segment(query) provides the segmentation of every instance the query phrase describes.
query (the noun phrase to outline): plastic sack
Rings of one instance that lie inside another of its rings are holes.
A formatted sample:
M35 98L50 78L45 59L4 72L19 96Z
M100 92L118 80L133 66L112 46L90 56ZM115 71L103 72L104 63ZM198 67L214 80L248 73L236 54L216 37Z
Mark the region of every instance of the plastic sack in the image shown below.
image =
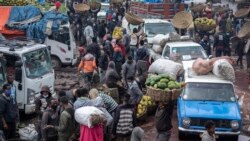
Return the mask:
M222 78L226 80L233 81L234 83L235 79L235 73L234 69L230 63L225 59L222 59L215 61L213 65L213 70L212 70L214 74L218 77Z
M183 71L183 67L182 64L174 62L174 61L169 60L160 58L160 59L157 60L153 62L149 68L148 73L162 74L166 74L173 78L174 79L176 79L178 75L179 74Z
M154 36L152 40L152 43L155 44L159 45L162 40L167 38L167 36L162 34L157 34L159 35Z
M155 45L154 43L152 48L154 51L155 52L159 54L161 54L163 50L163 49L160 45L156 44Z
M35 126L31 124L29 126L19 129L19 132L18 130L20 137L20 139L25 140L36 141L38 138L38 134L36 130L35 131Z
M105 117L104 113L102 111L95 107L91 106L86 106L84 107L78 108L75 112L75 119L79 124L87 126L90 128L94 125L93 124L91 120L91 116L94 115L98 115L104 117Z

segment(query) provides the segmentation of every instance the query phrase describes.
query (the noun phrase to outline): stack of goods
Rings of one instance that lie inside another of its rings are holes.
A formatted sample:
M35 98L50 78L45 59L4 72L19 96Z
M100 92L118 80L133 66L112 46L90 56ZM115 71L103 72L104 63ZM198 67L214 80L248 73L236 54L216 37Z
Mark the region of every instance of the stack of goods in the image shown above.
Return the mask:
M104 123L106 116L105 118L105 113L98 109L98 108L91 106L87 106L80 108L75 111L75 119L79 124L87 126L90 128L95 126L96 125Z
M27 0L2 0L4 1L0 1L0 6L23 6L28 5L28 4Z
M154 74L166 74L174 80L176 80L177 76L182 74L184 72L183 65L179 63L177 63L171 60L161 58L159 59L158 59L151 64L149 68L148 72Z
M232 65L234 62L235 61L231 58L227 56L222 56L224 57L220 57L214 58L210 60L206 60L199 58L193 63L192 68L195 73L199 75L205 75L211 72L213 72L214 75L220 78L234 82L235 80L235 74L234 69Z
M178 97L181 91L181 89L184 85L184 83L182 83L176 82L176 80L172 78L168 75L162 74L158 75L149 75L149 76L146 81L147 91L147 95L151 97L154 101L163 101L168 102L169 100L173 100Z
M136 117L139 118L146 114L148 108L155 105L154 101L152 101L151 97L144 95L141 100L139 104L138 104Z
M196 18L194 22L195 27L197 30L204 31L210 31L216 28L216 21L212 19L209 19L205 17L206 18Z
M157 35L153 37L152 41L153 45L152 47L153 51L159 54L161 54L166 43L170 41L177 41L181 40L181 36L177 33L176 32L173 32L169 33L165 35L161 34L157 34Z

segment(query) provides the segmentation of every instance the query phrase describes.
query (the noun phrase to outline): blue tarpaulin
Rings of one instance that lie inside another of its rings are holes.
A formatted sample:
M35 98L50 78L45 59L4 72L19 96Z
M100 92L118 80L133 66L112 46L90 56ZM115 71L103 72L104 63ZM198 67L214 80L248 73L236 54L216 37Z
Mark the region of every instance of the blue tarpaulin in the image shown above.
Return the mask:
M61 13L56 12L55 10L49 11L45 13L42 14L39 9L34 6L24 6L20 7L13 7L8 21L8 27L12 29L16 29L25 31L28 38L38 39L45 40L45 39L47 35L45 33L47 26L47 24L50 20L52 23L51 30L52 32L58 30L61 24L63 23L67 23L68 21L68 16L65 15ZM12 24L10 23L16 22L27 21L31 21L29 20L38 16L38 15L42 15L41 19L35 22L22 24Z

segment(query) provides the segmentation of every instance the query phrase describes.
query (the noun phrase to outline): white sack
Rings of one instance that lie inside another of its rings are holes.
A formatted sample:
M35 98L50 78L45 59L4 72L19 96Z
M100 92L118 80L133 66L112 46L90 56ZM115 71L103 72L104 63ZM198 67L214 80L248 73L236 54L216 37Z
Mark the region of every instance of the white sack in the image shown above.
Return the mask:
M35 126L31 124L29 126L19 129L18 134L19 132L20 139L25 140L36 141L38 138L38 134L36 130L35 131Z
M218 77L222 78L226 80L229 80L234 82L235 80L235 74L234 69L230 63L225 59L220 59L216 61L215 62L213 65L213 70L212 70L214 74Z
M152 43L155 44L159 45L162 40L167 38L166 35L161 34L157 34L159 35L154 36L152 40Z
M87 126L90 128L92 127L92 122L90 121L91 115L99 115L105 117L104 113L102 111L95 107L91 106L86 106L84 107L78 108L75 112L75 119L79 124Z
M153 51L159 54L161 54L163 50L163 49L160 45L156 44L153 44L153 48L152 46Z
M161 74L166 74L168 75L174 79L176 79L177 75L181 73L183 71L183 67L182 64L178 63L175 62L167 59L163 59L161 58L153 62L149 68L148 72L150 73Z

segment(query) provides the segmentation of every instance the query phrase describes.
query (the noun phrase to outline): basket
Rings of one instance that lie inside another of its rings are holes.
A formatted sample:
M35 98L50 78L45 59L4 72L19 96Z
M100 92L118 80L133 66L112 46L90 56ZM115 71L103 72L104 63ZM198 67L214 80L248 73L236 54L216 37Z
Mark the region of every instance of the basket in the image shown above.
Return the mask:
M146 121L147 117L147 108L141 115L136 117L137 121Z
M128 12L126 14L125 12L125 17L128 22L129 23L135 25L141 25L139 24L144 23L144 20L141 18L132 14L133 13Z
M74 5L76 6L74 8L75 12L79 13L83 12L88 11L90 10L90 6L86 4L81 3L81 4Z
M112 4L117 3L122 4L123 2L123 0L111 0L111 3L114 3Z
M191 13L183 11L179 12L173 17L173 18L172 22L175 27L179 29L184 29L188 28L193 21L193 18Z
M235 12L235 17L238 18L244 17L248 15L249 13L249 9L247 8L243 8L238 10Z
M172 100L174 100L178 99L178 98L180 95L182 91L182 89L177 89L173 91L172 96Z
M171 91L166 91L158 89L153 88L151 87L147 87L147 95L151 97L152 99L153 100L157 102L160 101L168 102L170 99L171 101L172 95Z
M204 31L210 31L216 28L216 25L206 25L196 24L195 27L197 30Z
M228 8L226 7L217 6L219 7L215 7L214 10L215 14L216 12L220 13L223 13L231 9Z
M249 37L250 35L250 22L246 22L241 29L238 34L239 39L240 38Z
M202 4L199 4L195 5L190 8L192 10L190 11L197 12L201 12L205 9L206 5Z
M98 12L101 8L101 3L97 2L89 2L88 5L89 5L92 12Z

